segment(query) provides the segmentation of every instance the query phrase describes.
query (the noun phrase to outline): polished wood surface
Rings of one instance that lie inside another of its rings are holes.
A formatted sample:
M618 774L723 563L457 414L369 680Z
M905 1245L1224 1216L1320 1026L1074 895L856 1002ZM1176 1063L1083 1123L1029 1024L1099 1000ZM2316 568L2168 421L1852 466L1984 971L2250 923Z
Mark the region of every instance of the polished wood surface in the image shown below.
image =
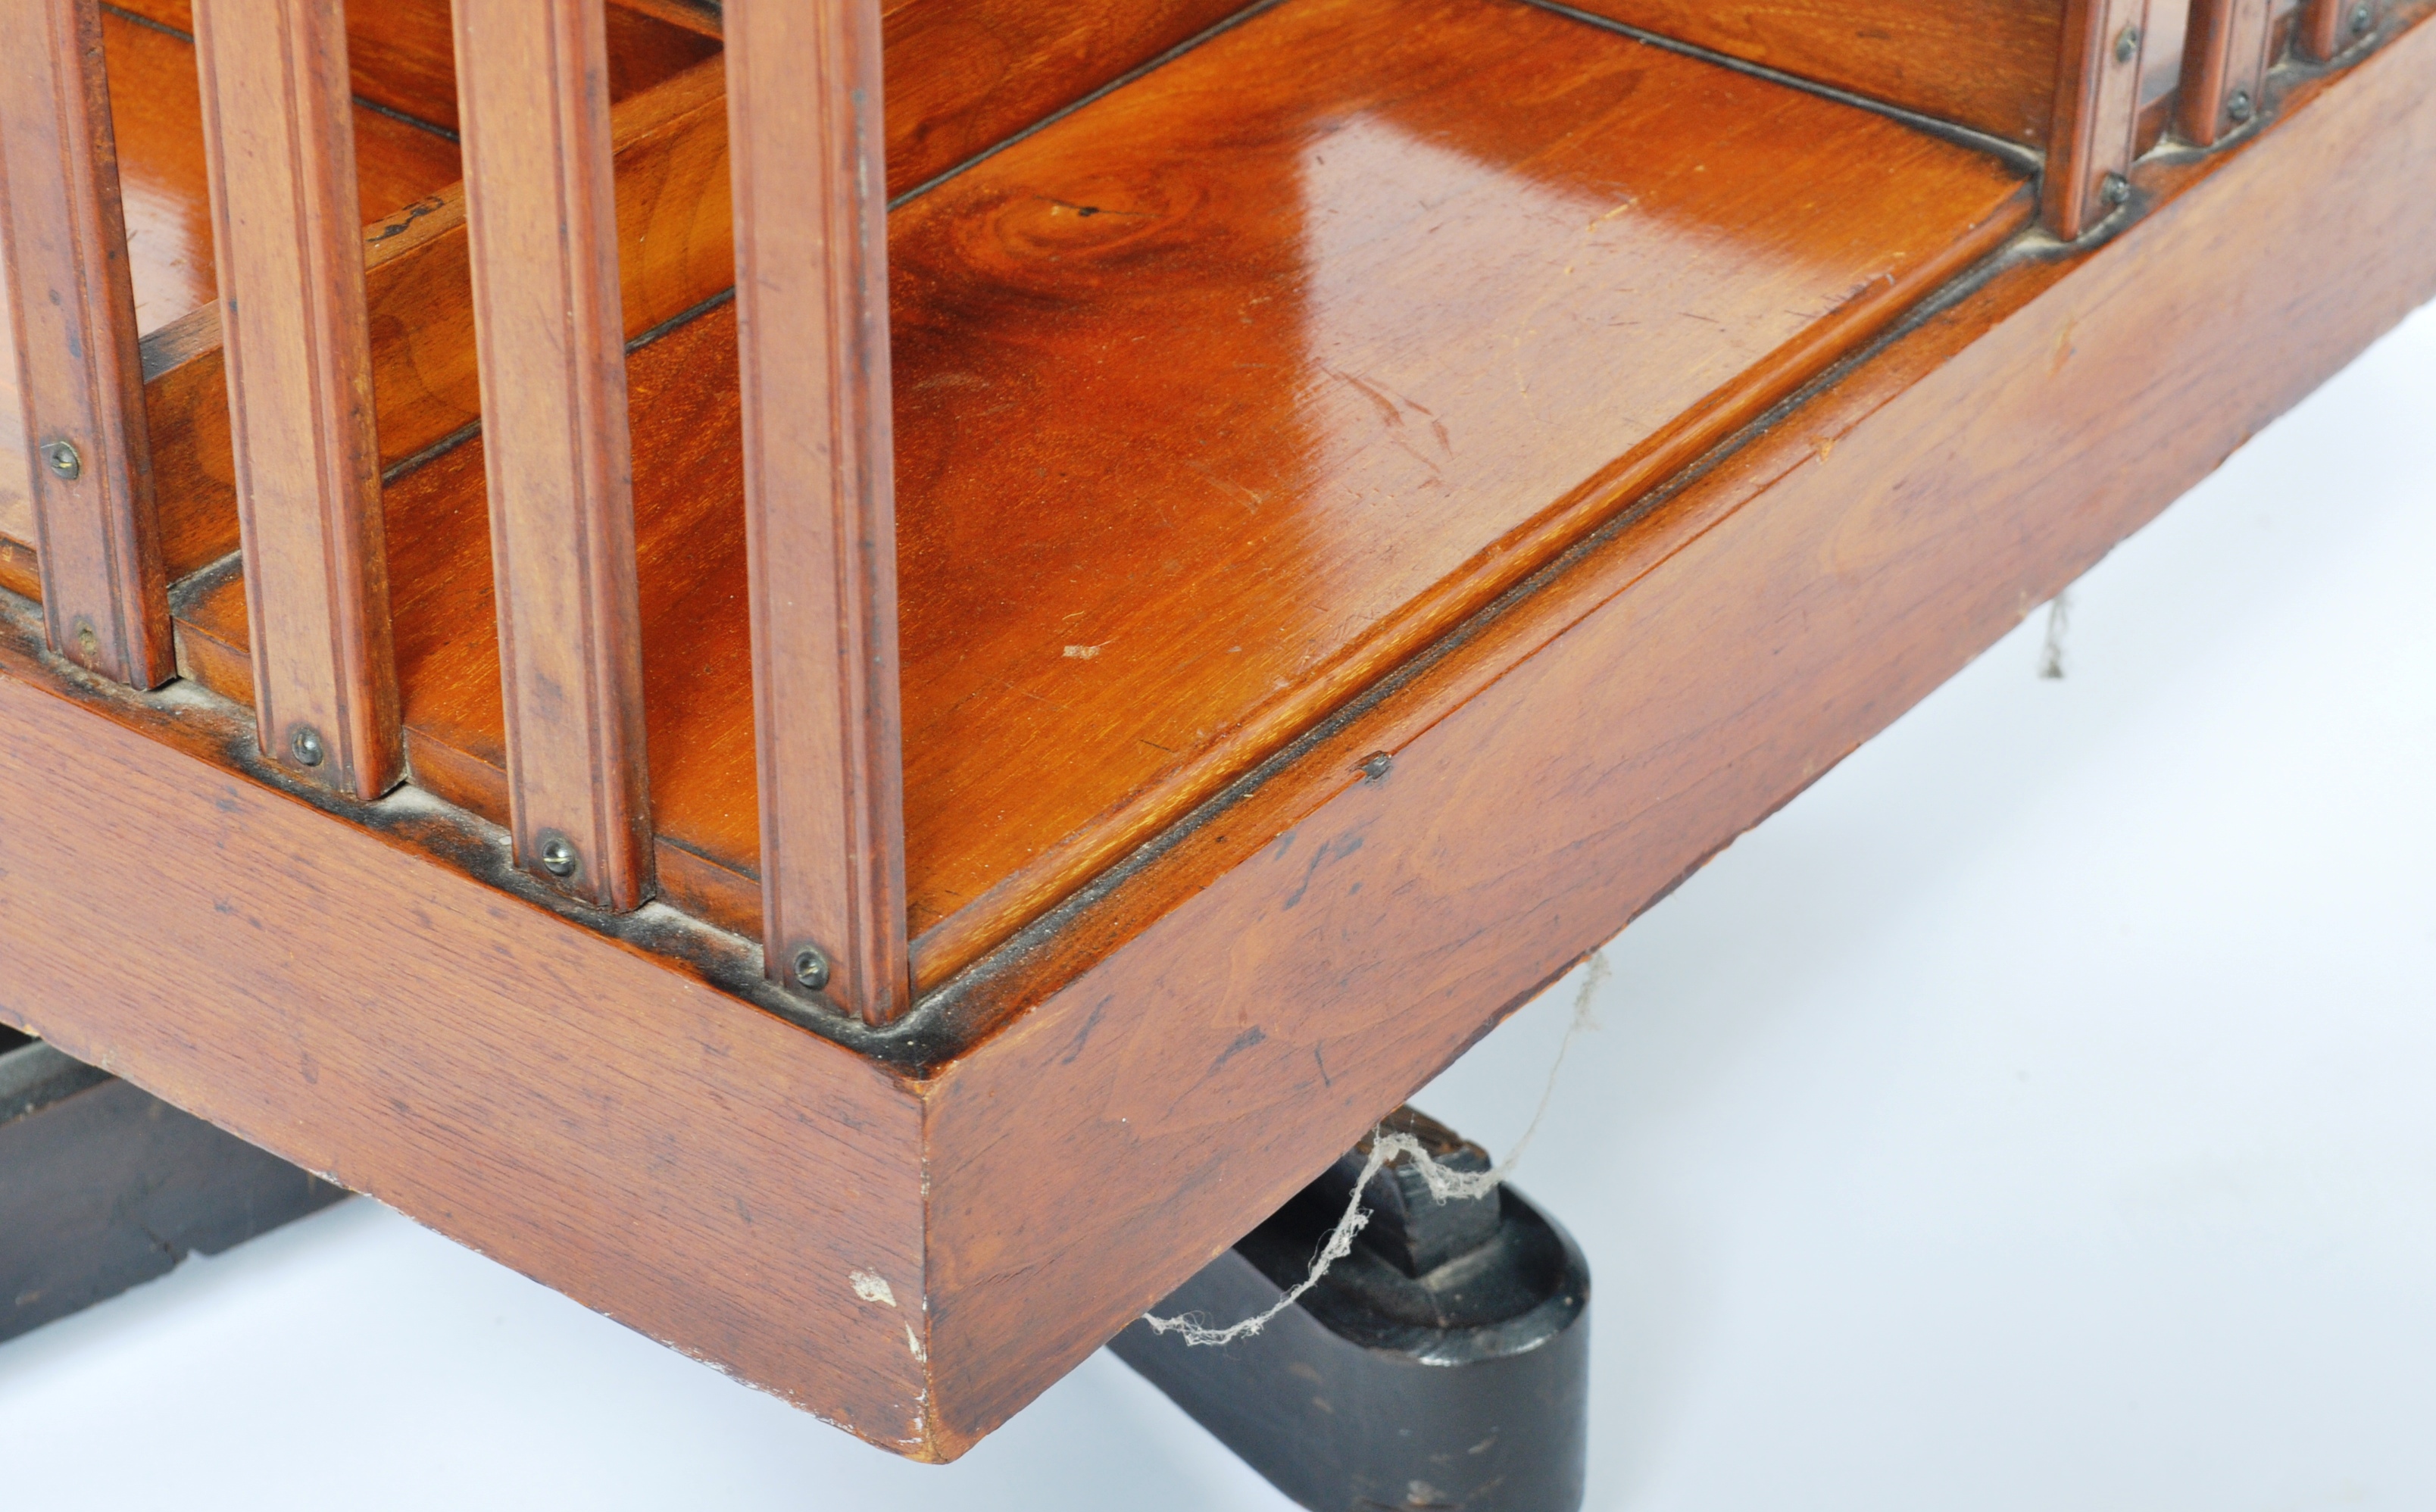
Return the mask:
M28 522L39 548L47 634L52 648L91 671L149 688L173 673L165 578L161 558L133 294L127 253L99 14L92 0L26 0L0 10L0 269L9 314L0 351L26 441Z
M0 954L0 1012L300 1163L331 1173L554 1287L905 1453L953 1456L1250 1225L1527 995L1889 721L2415 305L2436 295L2436 26L2404 25L2352 72L2294 79L2278 113L2224 152L2143 164L2128 224L2103 244L2023 257L1779 413L1493 610L1465 622L1402 677L890 1031L788 1028L743 950L659 909L611 918L550 895L504 865L505 837L411 792L319 816L270 789L240 718L189 688L146 698L65 679L18 609L0 636L0 911L26 944ZM159 838L142 873L90 864L132 833ZM2328 244L2354 250L2341 279L2295 277Z
M111 10L101 16L130 269L140 333L155 334L215 300L216 290L196 60L190 41ZM433 194L459 178L457 149L445 138L367 109L355 111L361 211L367 223ZM31 534L30 511L22 494L24 447L11 375L0 371L0 535L26 542ZM181 458L164 457L164 476L176 476ZM6 345L6 315L0 315L0 345Z
M2212 146L2256 118L2264 106L2264 81L2274 33L2274 0L2192 0L2177 116L2179 133L2195 145Z
M602 907L631 911L651 895L651 843L607 46L602 0L457 0L455 11L466 172L465 201L479 370L512 822L518 864Z
M893 0L883 6L887 109L887 182L891 195L903 194L1250 7L1251 0Z
M2149 6L2142 0L2069 0L2059 71L2055 133L2042 184L2044 217L2048 227L2061 239L2073 240L2117 210L2128 200L2130 169L2136 151Z
M460 129L450 0L367 0L351 8L346 20L351 86L357 98L449 132ZM683 0L610 0L607 16L609 66L614 98L636 93L717 53L717 13ZM192 33L192 0L114 0L115 7L175 31Z
M162 475L180 480L164 494L164 547L173 576L183 575L235 549L235 517L225 415L195 58L186 39L106 11L104 24L127 200L140 329L151 339L149 400ZM461 243L438 264L382 265L425 242L428 231L461 226L458 148L445 137L360 106L354 112L361 209L370 244L376 392L385 463L395 464L471 422L477 413L470 305ZM629 280L624 298L640 332L728 286L723 113L711 41L622 5L610 11L612 99L637 102L631 124L620 128L621 163L620 236ZM12 391L0 373L0 537L29 537L30 516L23 498ZM417 4L401 8L359 5L350 19L350 43L397 49L397 33L423 26ZM386 63L387 96L397 96L414 76ZM183 28L190 18L181 3L154 7ZM350 52L357 90L369 88L363 59ZM659 89L692 69L692 83Z
M826 998L873 1025L885 1023L910 1007L898 646L897 548L890 381L889 236L883 158L880 9L877 0L805 8L778 0L739 0L727 15L728 94L738 283L735 326L740 375L740 440L766 971L773 983Z
M891 217L909 889L916 985L941 982L1784 394L2027 221L2030 191L2007 165L1867 113L1672 54L1509 0L1302 0L1264 14L913 201ZM664 886L725 927L758 933L755 762L734 396L701 376L733 370L734 314L721 309L630 357L652 781ZM496 766L500 740L487 569L448 491L472 486L478 462L397 484L421 502L391 513L397 574L428 607L398 614L408 723L444 748ZM197 642L246 646L241 606L225 586L180 611ZM438 777L448 796L498 817L478 772Z
M990 1428L1206 1262L1530 995L1979 653L2436 290L2436 25L2427 23L2328 89L2306 88L2235 155L2142 169L2144 218L2084 257L2024 264L1856 369L1508 609L1472 625L1446 654L1018 951L952 1006L1004 1029L944 1075L930 1116L935 1433L960 1442ZM2342 280L2295 279L2315 247L2355 252ZM1364 773L1373 753L1392 757L1383 780Z
M360 224L341 0L199 0L196 36L227 376L228 403L259 736L265 753L313 781L368 799L394 785L402 771Z
M2044 147L2049 137L2065 0L1569 0L1575 9L2028 145Z
M1861 112L1653 49L1543 10L1488 0L1317 0L1270 10L911 203L892 228L912 907L917 981L941 981L1685 462L2023 224L2027 194L2005 166ZM733 767L707 738L662 807L663 829L713 857L739 854L709 803Z
M618 250L627 334L641 335L732 286L723 99L716 59L618 104L611 116L618 178ZM408 206L366 229L366 279L376 411L383 466L392 469L464 430L480 418L463 195L454 186ZM159 468L181 482L164 495L164 550L175 578L218 562L237 547L218 312L207 308L148 339L148 405Z

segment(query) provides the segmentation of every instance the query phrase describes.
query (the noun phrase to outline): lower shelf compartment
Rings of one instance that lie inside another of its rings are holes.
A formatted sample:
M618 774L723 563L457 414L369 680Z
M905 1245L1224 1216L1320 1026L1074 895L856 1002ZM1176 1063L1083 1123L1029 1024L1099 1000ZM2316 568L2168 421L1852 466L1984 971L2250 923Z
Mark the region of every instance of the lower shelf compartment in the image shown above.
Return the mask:
M909 874L918 981L933 984L1261 760L1772 404L2028 222L2032 198L2015 168L1883 116L1654 47L1516 0L1291 0L1055 123L898 208L891 226ZM670 895L726 927L756 933L759 903L732 308L720 307L630 356L653 800ZM505 818L501 721L478 438L392 485L387 513L402 683L417 780L483 814ZM246 698L243 585L227 570L178 596L186 666L220 692Z

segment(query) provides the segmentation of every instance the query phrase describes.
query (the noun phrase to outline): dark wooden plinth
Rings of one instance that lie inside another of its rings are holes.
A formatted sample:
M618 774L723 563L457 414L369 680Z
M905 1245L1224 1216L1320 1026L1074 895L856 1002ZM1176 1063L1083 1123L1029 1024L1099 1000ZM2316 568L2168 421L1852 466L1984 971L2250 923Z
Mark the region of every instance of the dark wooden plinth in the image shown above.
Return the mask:
M167 1273L189 1253L216 1254L347 1196L346 1192L44 1043L0 1030L0 1341L14 1337Z

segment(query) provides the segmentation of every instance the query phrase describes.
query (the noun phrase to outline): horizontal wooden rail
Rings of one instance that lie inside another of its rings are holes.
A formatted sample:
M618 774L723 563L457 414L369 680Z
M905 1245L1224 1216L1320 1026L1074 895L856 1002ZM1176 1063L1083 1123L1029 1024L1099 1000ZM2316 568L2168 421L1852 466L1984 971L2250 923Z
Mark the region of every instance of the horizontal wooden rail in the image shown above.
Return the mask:
M250 613L258 729L265 754L308 780L370 798L396 783L403 764L390 615L343 9L340 0L196 0L196 23L235 470Z
M26 474L48 638L55 651L91 670L148 689L175 674L137 334L97 8L94 0L10 0L0 8L0 261L5 261L14 377L27 451Z
M803 5L791 0L740 0L726 9L726 35L766 965L771 980L798 992L822 993L875 1024L909 1006L889 348L879 9L875 0Z
M455 8L459 81L513 828L518 864L602 907L631 911L650 895L652 857L629 432L603 0L459 0Z

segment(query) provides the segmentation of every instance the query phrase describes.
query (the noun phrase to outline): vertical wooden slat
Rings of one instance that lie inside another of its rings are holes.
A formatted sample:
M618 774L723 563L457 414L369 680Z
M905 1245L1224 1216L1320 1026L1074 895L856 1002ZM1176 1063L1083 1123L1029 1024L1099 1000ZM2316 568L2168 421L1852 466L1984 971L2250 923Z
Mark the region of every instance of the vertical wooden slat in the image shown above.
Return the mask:
M902 1013L911 996L906 939L879 25L878 0L731 0L725 11L760 806L766 959L771 979L798 991L817 990L875 1024Z
M54 650L94 671L148 689L174 675L165 579L159 546L138 341L97 8L93 0L7 0L0 4L0 260L5 260L16 386L29 454L26 460L48 636Z
M2272 30L2272 0L2195 0L2189 21L2177 118L2180 134L2201 147L2211 147L2255 117L2261 102Z
M2074 240L2121 204L2129 194L2128 173L2135 152L2143 54L2146 49L2144 0L2069 0L2059 65L2057 106L2043 190L2044 217L2050 230L2062 239Z
M2306 0L2300 17L2296 35L2299 50L2313 61L2327 61L2372 37L2382 16L2379 0Z
M634 909L651 892L651 850L628 420L603 0L457 0L456 44L513 819L518 863L604 908Z
M206 151L260 736L266 754L304 778L369 798L393 786L403 769L383 537L343 7L339 0L195 0Z

